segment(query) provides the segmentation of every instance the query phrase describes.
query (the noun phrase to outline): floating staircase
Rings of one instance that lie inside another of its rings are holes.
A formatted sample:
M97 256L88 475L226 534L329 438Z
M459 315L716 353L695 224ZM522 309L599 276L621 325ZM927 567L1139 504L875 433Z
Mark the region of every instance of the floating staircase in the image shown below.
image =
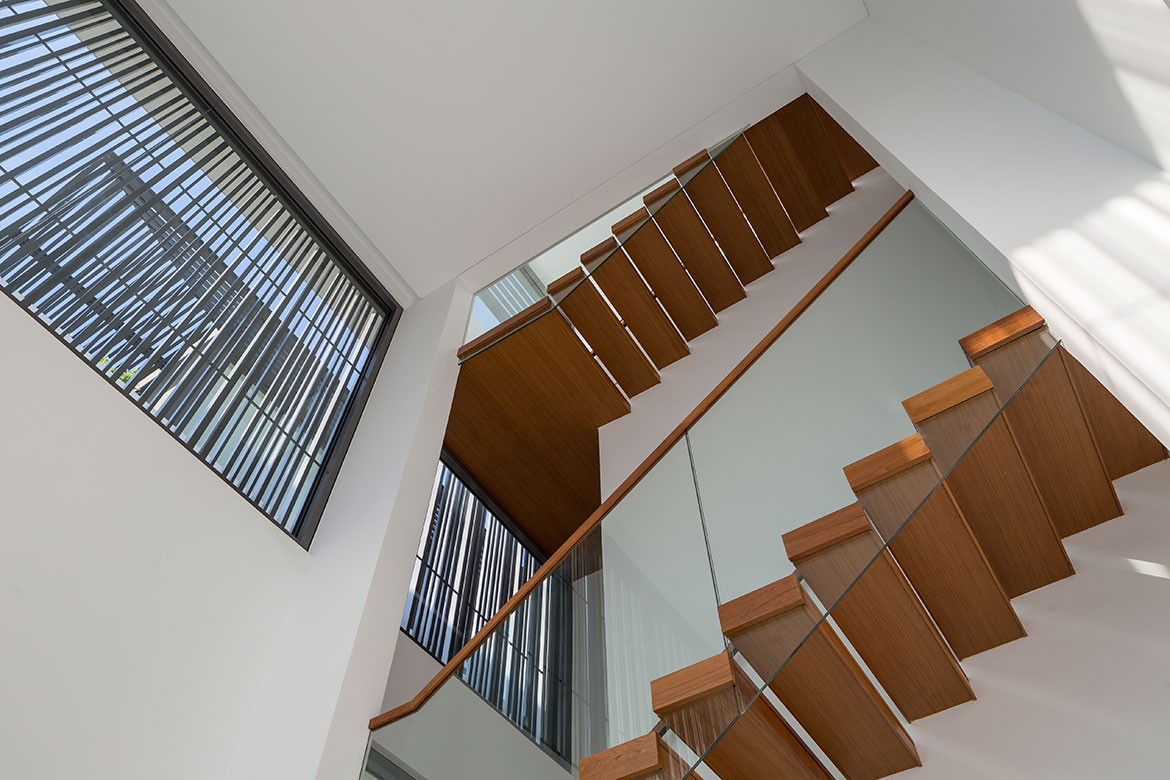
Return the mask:
M774 269L773 261L801 242L800 233L828 216L828 206L853 191L853 181L878 165L807 93L717 148L700 152L676 167L670 180L644 197L645 205L612 226L613 235L581 256L581 265L548 286L548 297L460 349L461 368L444 445L546 553L554 551L601 502L596 430L630 411L629 400L660 382L660 370L689 355L688 343L719 325L718 315L747 296L747 286ZM549 487L532 497L533 480ZM580 409L578 394L594 401Z
M843 468L858 502L783 535L785 550L798 572L720 606L719 622L739 659L726 652L652 682L652 707L665 726L724 780L830 777L817 755L824 755L849 780L876 780L922 764L902 718L910 722L976 699L960 660L1026 636L1009 599L1075 574L1061 539L1121 515L1112 480L1168 457L1166 449L1050 336L1041 317L1027 307L959 341L973 368L902 403L918 433ZM647 777L681 780L688 769L657 732L581 762L581 780L631 780ZM753 684L741 662L758 674L810 743ZM639 750L645 761L624 760Z

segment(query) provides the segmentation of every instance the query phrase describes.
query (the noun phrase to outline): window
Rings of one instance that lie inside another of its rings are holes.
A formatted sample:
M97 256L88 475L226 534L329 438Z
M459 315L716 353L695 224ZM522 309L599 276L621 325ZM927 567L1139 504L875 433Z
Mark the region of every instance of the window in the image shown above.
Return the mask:
M542 561L449 465L440 462L432 496L430 521L423 535L402 620L402 630L441 663L447 664L537 571ZM556 574L550 576L460 668L459 678L543 748L564 761L570 760L572 695L567 645L573 635L573 584Z
M386 346L399 309L197 79L138 11L100 0L19 0L0 5L0 288L288 533L308 544L374 371Z

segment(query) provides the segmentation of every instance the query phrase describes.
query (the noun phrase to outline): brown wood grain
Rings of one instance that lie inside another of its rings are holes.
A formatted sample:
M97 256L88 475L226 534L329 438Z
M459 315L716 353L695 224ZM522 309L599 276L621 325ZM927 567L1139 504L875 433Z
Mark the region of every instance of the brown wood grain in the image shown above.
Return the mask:
M888 447L844 467L843 471L852 489L855 493L913 466L931 459L931 453L922 437L916 433Z
M643 277L683 336L689 341L717 326L718 321L654 221L650 220L645 209L641 209L648 219L634 228L634 232L617 230L623 223L614 226L614 230L626 253Z
M708 163L687 180L685 189L696 210L717 242L741 282L746 285L773 270L771 262L715 165Z
M617 250L619 246L616 237L610 236L581 254L580 261L583 266L588 266L607 257Z
M827 212L778 117L774 114L749 127L744 134L774 190L777 194L796 230L802 232L828 216Z
M818 117L827 136L831 147L847 176L853 181L878 166L877 161L821 106L814 101Z
M583 269L575 269L560 280L560 290L569 290L557 303L560 309L583 336L627 395L632 397L659 383L660 379L657 371L598 292L592 281L586 278ZM554 294L554 284L549 285L550 296ZM574 281L564 284L565 277L572 277Z
M1167 449L1117 398L1078 361L1069 352L1063 352L1062 356L1107 473L1111 481L1167 458Z
M1045 322L1031 306L1026 306L960 339L959 344L969 359L973 361L1009 342L1045 327Z
M552 309L552 302L546 298L538 301L476 338L468 342L457 350L457 358L463 361L492 345L503 340L513 332L522 328L544 315Z
M1006 419L996 415L999 406L990 388L916 424L940 468L944 472L954 464L947 481L953 495L1009 597L1015 597L1075 573L1049 515L1041 499Z
M762 356L799 318L914 199L913 193L907 190L779 322L675 428L545 563L483 627L411 701L371 719L369 729L374 730L411 714L424 705L445 682L456 674L462 665L551 574L582 544L595 532L609 512L629 494L661 459L683 438L686 433ZM593 279L600 281L599 272L613 265L616 255L593 273Z
M1036 483L1041 498L1047 508L1060 535L1066 537L1121 515L1122 509L1100 458L1065 366L1041 320L1040 327L1018 328L1014 337L1003 336L992 348L975 342L976 362L992 380L1001 404L1011 399L1005 413Z
M710 153L705 149L701 150L674 167L672 171L680 180L687 174L697 167L707 164L711 159Z
M875 780L921 764L914 744L898 720L827 622L818 622L821 614L804 598L796 606L741 632L724 632L760 676L771 681L771 689L843 774L852 780Z
M912 423L918 424L933 416L948 410L978 395L992 390L993 385L989 377L979 367L974 367L903 401L903 406Z
M773 259L801 242L796 230L749 144L744 136L740 136L716 157L715 164L769 257Z
M591 756L584 757L580 760L578 777L582 780L683 780L689 767L656 733L650 733ZM699 780L699 775L690 775L695 780Z
M1026 632L983 551L929 456L926 460L909 459L901 469L889 469L880 480L866 481L851 485L881 538L890 542L889 549L957 656L962 659L1025 636Z
M652 696L653 708L674 733L698 755L706 754L705 763L724 780L758 780L775 777L797 780L826 780L830 776L769 702L762 697L755 697L754 686L725 653L696 665L704 668L703 675L696 675L685 669L668 676L678 681L663 685L661 680L652 682L652 689L675 688L696 677L700 682L701 695L674 694L667 702ZM714 668L719 683L712 686L708 680Z
M443 444L502 506L526 534L548 554L556 550L600 503L599 473L597 428L629 411L629 403L596 362L559 312L550 311L465 361L461 367ZM544 485L546 489L532 490L532 484Z
M805 526L810 532L806 535L837 540L820 548L788 544L791 536L784 536L789 558L823 605L831 607L832 617L901 712L912 721L976 698L956 658L896 563L871 526L860 504L856 504Z
M623 319L626 325L655 365L661 369L689 354L689 347L660 305L654 298L622 249L617 249L592 270L591 277Z
M871 529L870 523L859 504L854 504L799 527L783 535L782 540L789 559L794 562L824 550L860 534L868 535Z
M747 297L743 286L717 246L690 201L685 195L679 193L653 212L655 221L712 309L718 313Z
M819 108L811 97L806 93L782 107L774 114L820 200L821 205L826 206L853 192L852 177L848 176L839 161L819 115Z

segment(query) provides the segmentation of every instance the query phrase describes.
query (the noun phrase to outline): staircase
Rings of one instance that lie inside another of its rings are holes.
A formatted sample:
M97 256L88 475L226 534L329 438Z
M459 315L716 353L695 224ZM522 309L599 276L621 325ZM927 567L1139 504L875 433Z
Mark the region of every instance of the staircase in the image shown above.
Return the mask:
M782 541L797 573L719 606L719 623L732 649L652 682L651 703L662 729L581 761L581 780L682 779L690 766L666 740L679 740L723 780L830 777L822 756L849 780L876 780L923 764L905 724L974 701L975 694L960 661L1027 635L1011 601L1075 574L1062 539L1102 524L1122 514L1112 480L1167 458L1167 450L1051 337L1042 319L1028 307L959 340L972 368L902 402L918 433L843 468L857 502L785 534ZM765 696L749 672L758 676L771 692Z
M547 554L555 550L601 502L596 429L630 411L629 400L661 382L660 371L690 354L689 342L719 325L719 314L747 297L749 284L774 270L774 261L801 242L800 234L827 217L829 206L854 190L852 182L878 165L807 93L716 148L699 152L675 168L671 179L644 197L644 205L612 226L612 236L581 255L581 266L547 286L548 297L464 346L458 353L463 362L444 445ZM530 487L534 480L551 487L536 497Z

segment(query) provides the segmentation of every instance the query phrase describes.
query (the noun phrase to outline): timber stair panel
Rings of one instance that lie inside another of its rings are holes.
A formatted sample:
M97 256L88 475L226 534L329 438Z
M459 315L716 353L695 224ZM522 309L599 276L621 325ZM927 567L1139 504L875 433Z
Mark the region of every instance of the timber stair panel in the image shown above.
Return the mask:
M576 268L547 287L548 295L560 304L561 311L582 335L627 395L632 397L659 383L660 377L656 369L637 344L582 269Z
M643 207L613 226L613 233L622 244L627 255L644 278L684 337L689 341L718 325L716 317L647 210Z
M974 699L970 683L938 629L874 529L860 504L856 503L783 535L787 555L822 604L833 605L833 619L901 712L910 722Z
M1043 319L1030 307L1026 307L960 340L960 344L968 358L991 378L1000 405L1019 391L1004 413L1013 430L1036 483L1036 487L1061 537L1066 537L1121 515L1123 511L1094 443L1061 352L1048 355L1056 343L1047 330Z
M1107 475L1114 480L1167 458L1167 449L1111 392L1078 361L1066 351L1062 356L1085 414L1086 420L1101 456Z
M845 477L881 538L889 542L890 551L958 658L962 659L1025 636L1026 631L945 481L939 485L941 476L922 437L916 434L845 467Z
M680 184L675 178L644 197L644 202L658 226L714 312L720 312L747 297L743 286L721 252L688 198L682 193Z
M903 402L903 406L943 471L953 468L948 477L949 486L1007 594L1012 598L1073 574L1073 567L1040 496L1006 417L997 414L999 407L991 381L977 366Z
M873 780L921 765L916 748L900 722L844 646L836 632L808 600L795 576L789 576L719 607L721 628L747 662L765 679L771 677L770 688L837 768L851 780Z
M799 235L757 159L745 136L740 136L719 153L714 163L747 218L763 247L771 258L777 257L800 243Z
M675 168L673 172L683 186L694 207L708 228L741 282L745 286L775 269L748 221L706 150L703 150Z
M590 277L602 291L655 365L662 369L689 354L689 347L639 275L615 239L611 237L582 255L582 263L590 272Z
M651 733L627 742L605 751L582 759L580 763L578 777L582 780L683 780L689 767L657 734ZM692 780L702 780L697 774L691 774Z
M755 687L729 655L723 653L651 682L652 709L691 750L700 756L709 749L704 762L723 780L763 780L780 777L790 780L828 780L830 775L766 698L755 696Z
M821 106L814 99L813 105L830 144L842 168L851 180L855 180L866 173L878 167L877 161Z

